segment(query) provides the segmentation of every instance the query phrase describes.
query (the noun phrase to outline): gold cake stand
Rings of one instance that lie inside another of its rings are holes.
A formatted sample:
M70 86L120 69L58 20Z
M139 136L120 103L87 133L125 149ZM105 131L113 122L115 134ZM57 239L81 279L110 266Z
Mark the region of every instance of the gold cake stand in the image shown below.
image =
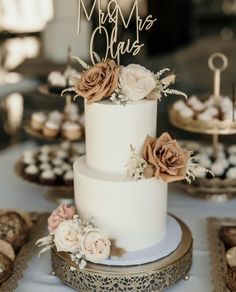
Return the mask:
M114 266L108 266L89 263L84 270L81 271L71 259L67 253L59 253L52 249L52 260L53 274L57 275L65 284L81 292L88 292L92 291L101 292L107 291L121 292L125 291L140 292L153 292L162 291L174 285L182 279L187 280L192 263L192 249L193 241L191 232L187 226L179 219L175 217L182 228L182 240L179 246L172 254L158 261L138 266L126 266L122 267Z

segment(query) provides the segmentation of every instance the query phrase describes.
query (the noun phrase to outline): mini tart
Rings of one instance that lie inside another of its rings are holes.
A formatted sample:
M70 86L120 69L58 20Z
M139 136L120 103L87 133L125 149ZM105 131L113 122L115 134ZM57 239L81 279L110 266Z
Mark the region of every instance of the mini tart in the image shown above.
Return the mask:
M15 260L15 252L11 244L10 245L7 241L1 240L0 241L0 249L1 253L2 253L7 256L13 261Z
M0 251L0 284L4 282L11 276L13 269L13 261L7 256Z
M53 121L47 121L44 125L43 130L43 134L45 137L52 138L56 138L59 132L60 125L57 123Z
M36 130L39 131L42 129L44 124L46 120L46 115L42 112L36 112L31 115L31 127Z
M4 240L11 244L13 247L15 251L16 251L24 245L29 232L29 229L25 221L17 212L13 211L9 211L7 212L1 212L0 215L0 239Z
M72 141L77 140L81 137L82 133L82 131L80 125L76 123L67 121L69 122L65 122L62 126L62 136L66 139L68 139Z

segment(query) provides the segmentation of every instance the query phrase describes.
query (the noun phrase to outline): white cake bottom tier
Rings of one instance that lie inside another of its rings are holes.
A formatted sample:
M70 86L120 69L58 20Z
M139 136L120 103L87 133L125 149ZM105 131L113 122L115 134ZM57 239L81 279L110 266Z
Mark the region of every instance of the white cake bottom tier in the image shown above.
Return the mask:
M127 251L133 251L147 248L159 242L165 236L166 230L167 206L167 184L161 180L153 179L146 179L138 181L126 181L125 178L99 174L88 168L85 157L81 157L74 163L74 177L75 199L77 210L82 218L87 219L94 217L97 226L111 239L116 241L117 246L124 248Z

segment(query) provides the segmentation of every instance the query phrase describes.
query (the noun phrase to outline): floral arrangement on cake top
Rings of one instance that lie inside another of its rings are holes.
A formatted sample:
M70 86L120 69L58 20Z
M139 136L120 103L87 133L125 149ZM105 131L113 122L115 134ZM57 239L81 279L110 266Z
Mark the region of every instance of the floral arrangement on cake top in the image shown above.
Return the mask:
M53 248L55 248L57 252L66 252L70 254L71 259L81 270L85 268L87 261L98 263L111 257L115 258L121 256L125 253L124 249L118 248L115 244L114 240L109 240L95 225L94 218L88 221L82 220L76 212L75 208L67 205L63 203L54 210L48 219L48 228L50 235L40 239L36 243L37 247L42 247L42 249L39 253L39 257L43 253Z
M143 99L152 100L161 100L162 96L166 96L169 94L181 95L187 98L186 94L177 90L169 88L175 81L176 77L175 74L170 74L164 77L162 76L171 70L169 69L164 69L155 74L139 64L131 64L127 66L118 66L114 60L109 59L105 60L101 60L99 56L95 53L94 53L98 63L91 67L79 58L75 57L85 70L82 74L81 78L77 78L73 86L66 89L62 92L62 96L66 92L76 92L75 98L81 96L90 104L97 102L103 99L109 99L116 104L121 104L125 105L125 103L138 101Z
M127 178L136 180L153 178L154 177L157 179L162 179L164 182L169 183L182 180L187 180L189 183L196 178L195 177L199 176L203 173L210 173L213 175L211 172L198 164L194 162L194 157L192 157L192 152L185 149L181 148L177 141L172 139L168 133L163 133L159 138L147 137L141 152L141 154L135 153L135 149L131 146L132 154L130 159L127 165Z

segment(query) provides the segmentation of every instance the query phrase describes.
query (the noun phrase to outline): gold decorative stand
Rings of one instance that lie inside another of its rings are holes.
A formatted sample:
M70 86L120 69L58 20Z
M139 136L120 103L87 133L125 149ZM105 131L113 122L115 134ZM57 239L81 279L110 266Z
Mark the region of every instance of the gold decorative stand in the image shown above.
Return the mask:
M217 119L213 119L210 123L201 121L192 118L184 119L172 106L169 111L169 115L171 124L176 127L183 130L194 133L212 135L212 140L213 156L215 160L218 158L219 136L224 135L231 135L236 134L236 122L234 118L234 112L232 115L232 120L224 121ZM223 202L236 196L236 185L234 179L224 179L215 178L211 179L203 178L197 178L192 184L182 183L181 184L190 195L202 199L214 202ZM209 57L208 63L210 70L214 72L214 94L213 92L215 107L220 108L221 93L220 95L221 74L228 66L228 59L223 53L214 53ZM215 65L215 61L221 61L222 65ZM235 104L233 104L233 113ZM234 102L234 95L233 100Z
M180 220L176 218L180 225L183 233L181 242L177 249L170 255L158 261L138 266L126 266L122 267L114 266L108 266L89 263L85 269L81 271L70 258L67 253L59 253L52 249L52 261L53 273L59 277L65 284L81 292L88 292L92 291L101 292L108 292L112 291L117 292L129 291L136 292L153 292L162 291L174 285L182 279L188 280L189 273L192 263L192 247L193 241L191 233L188 227Z

